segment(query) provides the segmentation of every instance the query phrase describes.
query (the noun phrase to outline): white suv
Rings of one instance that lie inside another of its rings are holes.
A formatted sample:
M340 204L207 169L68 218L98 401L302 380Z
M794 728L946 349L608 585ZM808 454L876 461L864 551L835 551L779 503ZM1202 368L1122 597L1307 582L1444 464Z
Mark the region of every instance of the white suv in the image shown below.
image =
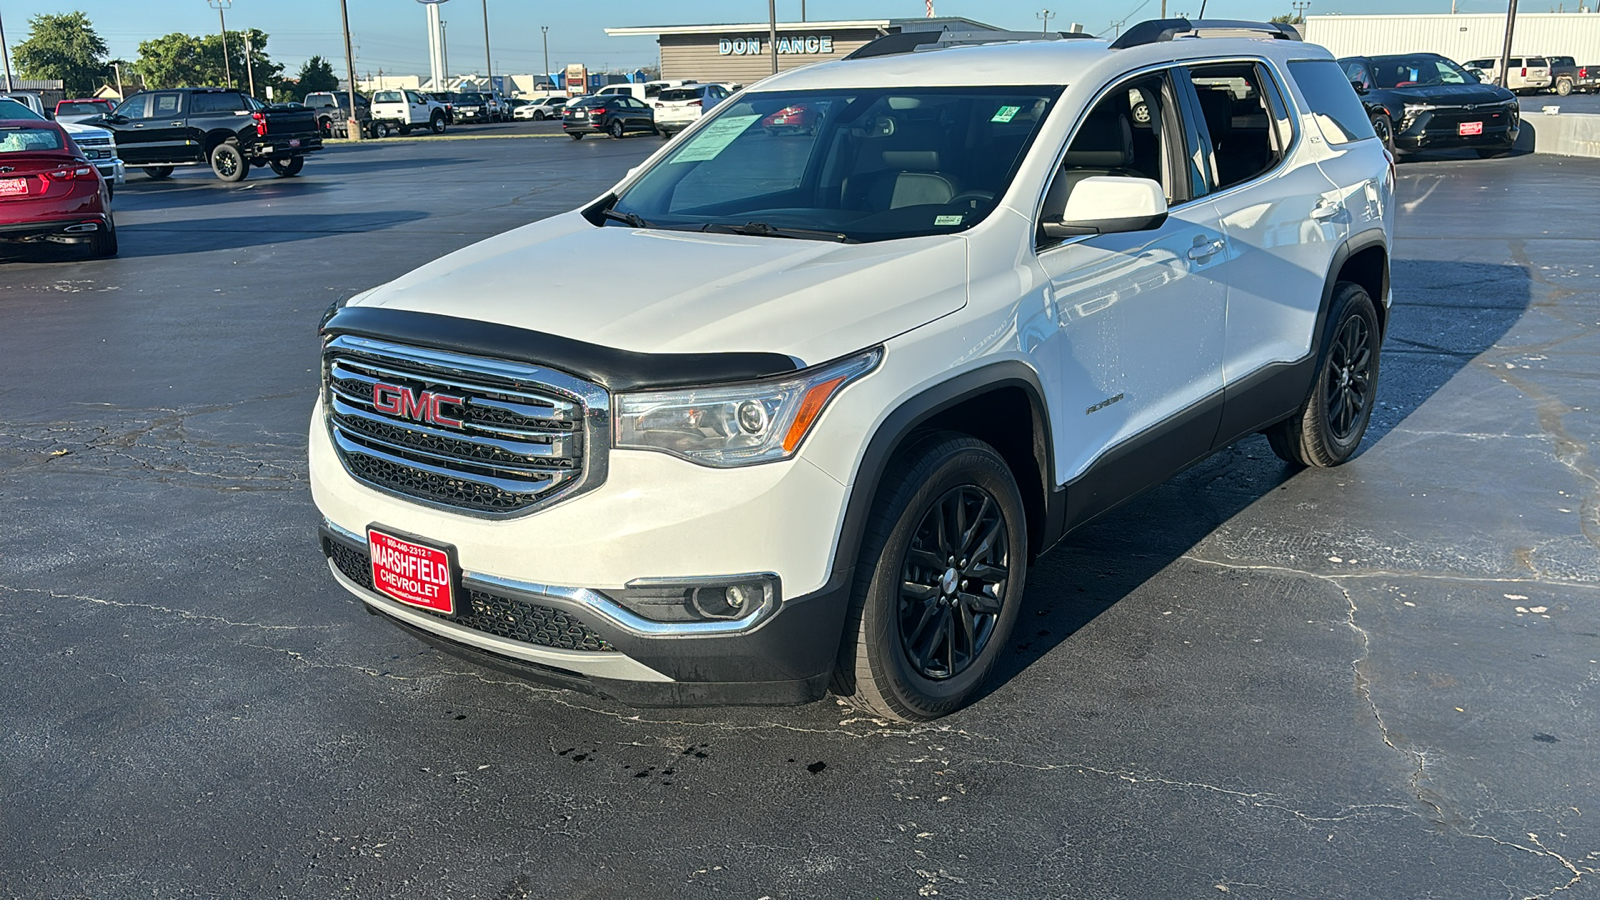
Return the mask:
M843 60L775 75L720 106L592 204L464 248L330 310L323 326L324 389L311 421L310 470L331 572L369 608L445 649L542 680L640 703L804 703L832 690L876 714L908 720L936 718L969 702L1008 643L1030 562L1071 530L1242 436L1265 431L1278 454L1300 465L1334 466L1355 454L1372 410L1388 304L1393 171L1360 103L1333 57L1276 26L1204 21L1235 36L1196 38L1184 19L1137 25L1115 42L976 35L891 36ZM524 261L554 252L567 262L549 279L529 284ZM770 132L763 120L799 108L813 128ZM587 291L596 266L627 290Z

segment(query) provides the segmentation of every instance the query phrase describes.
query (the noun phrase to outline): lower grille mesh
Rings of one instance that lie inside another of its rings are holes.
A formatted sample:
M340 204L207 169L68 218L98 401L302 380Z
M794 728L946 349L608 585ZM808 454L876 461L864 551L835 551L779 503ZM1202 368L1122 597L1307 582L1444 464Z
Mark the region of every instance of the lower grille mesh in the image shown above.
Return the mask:
M514 641L565 650L600 652L612 652L617 649L575 616L564 611L473 588L467 588L455 616L442 618L468 628ZM370 557L366 552L352 548L339 541L325 540L325 552L342 574L358 585L369 590L373 589Z

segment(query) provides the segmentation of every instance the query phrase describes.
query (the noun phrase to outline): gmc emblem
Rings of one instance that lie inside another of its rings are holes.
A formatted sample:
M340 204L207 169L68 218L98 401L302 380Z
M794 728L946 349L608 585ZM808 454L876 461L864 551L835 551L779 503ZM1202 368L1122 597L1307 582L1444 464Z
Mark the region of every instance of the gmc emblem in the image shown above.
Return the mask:
M456 428L463 428L463 421L445 416L441 407L447 403L461 408L465 402L463 397L427 391L415 392L409 388L380 382L374 384L372 398L375 409L379 412L410 419L415 421Z

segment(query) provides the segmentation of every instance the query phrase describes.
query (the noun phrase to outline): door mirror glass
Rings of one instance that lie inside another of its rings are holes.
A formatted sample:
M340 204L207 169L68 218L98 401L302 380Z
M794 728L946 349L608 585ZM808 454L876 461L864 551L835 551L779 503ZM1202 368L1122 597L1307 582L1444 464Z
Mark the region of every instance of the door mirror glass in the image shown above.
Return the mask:
M1161 226L1169 215L1163 187L1152 179L1118 176L1090 176L1073 186L1060 221L1044 221L1041 227L1047 236L1059 239L1085 235L1108 234L1152 230Z

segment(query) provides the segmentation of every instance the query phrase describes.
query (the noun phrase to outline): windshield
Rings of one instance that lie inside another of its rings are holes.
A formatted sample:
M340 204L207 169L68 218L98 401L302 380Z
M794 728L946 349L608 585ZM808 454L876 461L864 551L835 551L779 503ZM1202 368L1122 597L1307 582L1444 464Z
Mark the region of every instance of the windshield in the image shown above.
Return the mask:
M1381 56L1372 58L1373 73L1378 87L1389 88L1451 84L1474 84L1478 81L1448 59L1435 56Z
M8 119L17 120L42 120L43 118L28 107L12 99L0 97L0 120Z
M962 231L985 218L1005 191L1062 86L1041 87L869 89L745 94L735 105L724 101L708 123L686 138L617 198L611 218L634 226L850 241L870 241Z

